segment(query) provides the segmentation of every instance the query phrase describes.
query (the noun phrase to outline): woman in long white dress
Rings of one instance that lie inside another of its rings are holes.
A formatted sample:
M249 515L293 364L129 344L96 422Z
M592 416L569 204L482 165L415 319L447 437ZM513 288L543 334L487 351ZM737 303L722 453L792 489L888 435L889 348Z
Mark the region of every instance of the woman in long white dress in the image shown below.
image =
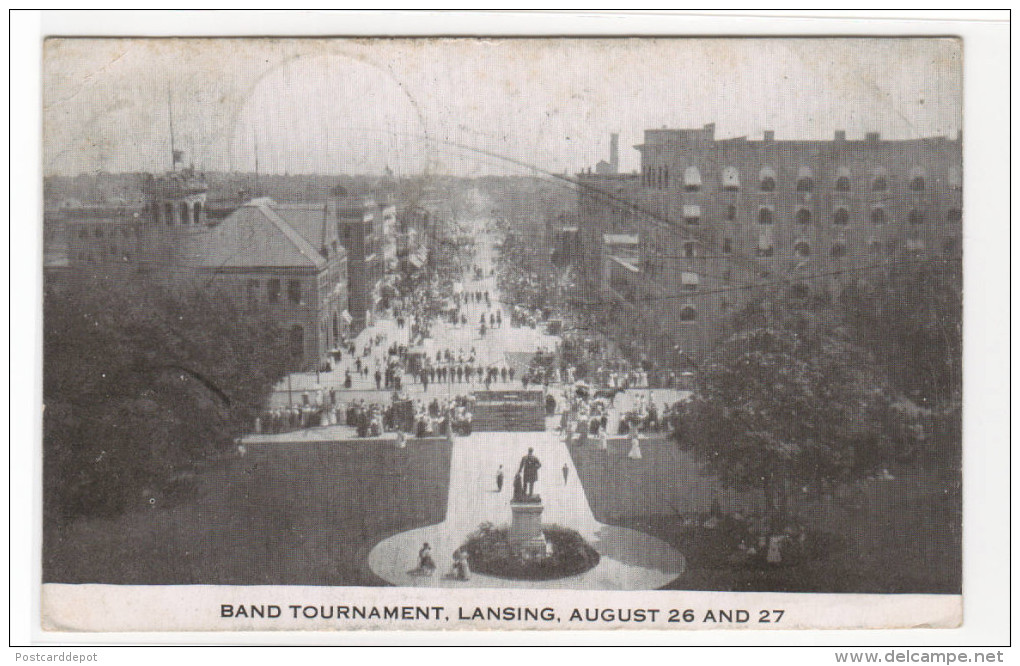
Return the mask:
M642 459L642 455L640 447L639 436L636 430L634 430L631 437L631 447L628 456L631 459L637 460Z

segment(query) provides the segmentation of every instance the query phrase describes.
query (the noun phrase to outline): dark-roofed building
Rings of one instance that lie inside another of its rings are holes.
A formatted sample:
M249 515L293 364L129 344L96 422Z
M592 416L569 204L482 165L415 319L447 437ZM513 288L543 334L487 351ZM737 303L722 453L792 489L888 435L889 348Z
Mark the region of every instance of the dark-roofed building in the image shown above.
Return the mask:
M350 334L352 318L348 310L348 257L338 234L336 205L278 205L268 198L254 199L219 220L204 217L204 191L194 179L184 179L185 188L176 181L155 181L152 198L144 211L116 212L103 215L65 215L65 231L68 242L68 263L72 269L100 271L107 274L141 272L173 289L214 290L246 308L255 309L270 316L289 337L295 369L313 369ZM179 200L166 200L159 195L163 191L174 194Z

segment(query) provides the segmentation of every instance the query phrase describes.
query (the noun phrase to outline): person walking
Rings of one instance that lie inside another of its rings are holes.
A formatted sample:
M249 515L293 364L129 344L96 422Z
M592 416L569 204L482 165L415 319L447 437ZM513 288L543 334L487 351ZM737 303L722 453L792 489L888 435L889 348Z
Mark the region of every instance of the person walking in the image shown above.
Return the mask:
M570 471L569 464L565 462L562 468L562 474L564 482L564 485L566 485L568 481L569 473Z
M503 464L499 464L496 476L496 483L497 493L501 492L503 486L504 480L504 475Z

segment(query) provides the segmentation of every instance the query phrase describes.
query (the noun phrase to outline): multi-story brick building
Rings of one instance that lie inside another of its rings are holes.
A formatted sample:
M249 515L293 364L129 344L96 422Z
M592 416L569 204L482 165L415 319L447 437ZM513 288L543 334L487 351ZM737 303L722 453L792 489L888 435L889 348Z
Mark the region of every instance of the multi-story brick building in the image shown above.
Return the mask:
M884 266L895 261L932 261L935 257L958 256L962 245L962 138L933 137L911 140L882 140L876 132L854 141L837 131L833 140L776 140L769 130L761 140L716 139L714 124L698 129L649 129L641 146L641 170L635 174L586 173L578 174L580 255L589 299L614 299L649 317L658 327L651 335L657 343L698 357L712 347L724 330L723 319L743 302L769 288L827 292L835 298L873 283ZM638 258L621 256L621 234L636 237Z
M350 333L347 254L339 236L337 205L278 205L268 198L250 200L222 219L207 219L204 214L206 186L202 178L187 170L148 180L145 209L97 211L62 211L70 272L89 270L131 279L132 274L144 273L156 282L173 289L217 291L243 307L267 313L287 333L296 368L312 369Z

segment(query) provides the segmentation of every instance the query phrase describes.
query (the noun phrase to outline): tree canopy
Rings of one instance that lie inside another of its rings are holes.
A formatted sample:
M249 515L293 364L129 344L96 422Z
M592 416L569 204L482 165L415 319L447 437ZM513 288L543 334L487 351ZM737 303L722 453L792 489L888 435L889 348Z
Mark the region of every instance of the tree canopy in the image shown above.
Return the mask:
M135 499L141 501L142 490L158 493L175 475L228 446L249 428L259 407L286 370L288 358L284 337L271 322L235 308L230 299L210 289L172 294L137 277L124 281L85 275L68 289L49 289L44 302L44 453L46 509L55 519L116 512Z
M868 352L853 342L830 305L820 302L776 302L752 305L737 318L737 331L721 343L701 366L698 392L688 407L688 422L683 431L704 455L707 465L728 486L757 488L762 492L767 520L773 530L784 521L792 498L791 488L846 479L854 469L855 455L869 448L896 445L888 435L890 393L874 373Z

